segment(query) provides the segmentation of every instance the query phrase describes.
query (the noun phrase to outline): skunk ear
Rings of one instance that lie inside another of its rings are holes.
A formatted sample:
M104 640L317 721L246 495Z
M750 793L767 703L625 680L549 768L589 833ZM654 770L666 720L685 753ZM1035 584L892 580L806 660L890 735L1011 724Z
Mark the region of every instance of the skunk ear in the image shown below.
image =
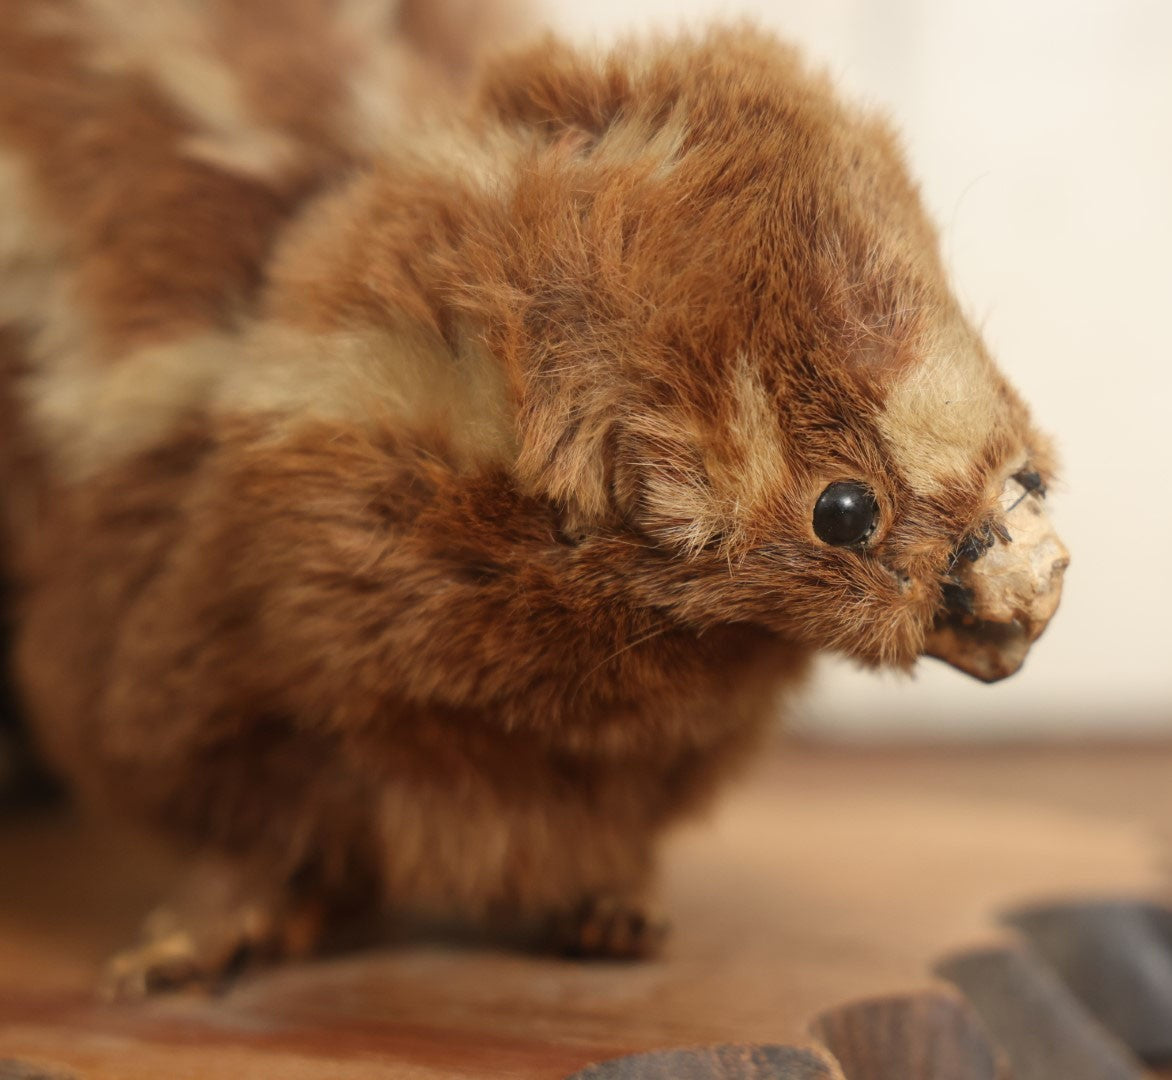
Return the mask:
M583 536L599 528L619 526L632 530L658 546L681 555L692 555L710 545L722 533L722 524L699 450L680 438L678 433L645 429L636 416L611 424L595 448L596 460L581 462L602 486L593 505L581 498L579 490L561 500L564 530ZM585 484L580 492L590 491Z
M602 530L626 527L661 547L683 555L695 554L720 537L723 526L700 453L676 433L646 429L635 416L596 425L593 438L587 434L591 425L581 424L561 438L540 481L557 509L561 538L574 542Z
M613 466L610 493L617 510L628 524L663 548L684 556L694 555L722 536L722 523L701 454L698 449L674 432L629 430L621 439Z
M632 81L623 66L604 62L573 50L552 36L548 36L519 53L512 53L489 65L482 83L481 104L504 123L519 124L539 130L551 141L579 133L593 139L600 137L632 100Z

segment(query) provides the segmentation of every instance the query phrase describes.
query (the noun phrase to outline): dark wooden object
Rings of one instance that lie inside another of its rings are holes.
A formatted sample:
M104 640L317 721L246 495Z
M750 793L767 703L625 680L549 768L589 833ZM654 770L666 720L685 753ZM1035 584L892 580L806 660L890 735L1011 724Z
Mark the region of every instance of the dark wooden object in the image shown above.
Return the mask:
M1172 1061L1172 912L1156 905L1117 900L1109 901L1034 906L1009 913L1005 922L1019 930L1089 1012L1140 1057L1150 1061Z
M1008 946L976 950L951 957L939 966L939 974L953 982L973 1005L992 1038L1009 1059L1013 1080L1143 1080L1143 1068L1124 1045L1113 1039L1077 1001L1057 976L1031 951Z
M834 1054L847 1080L1002 1080L1007 1076L995 1048L971 1008L959 996L938 991L923 992L855 1002L824 1013L813 1024L813 1034Z

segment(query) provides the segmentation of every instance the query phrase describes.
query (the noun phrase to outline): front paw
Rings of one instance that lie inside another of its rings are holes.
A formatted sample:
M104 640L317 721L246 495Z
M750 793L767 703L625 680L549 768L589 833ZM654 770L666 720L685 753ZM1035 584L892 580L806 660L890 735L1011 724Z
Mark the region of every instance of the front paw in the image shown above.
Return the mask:
M198 979L199 967L196 946L188 933L176 930L173 934L149 940L117 953L108 961L100 979L99 992L105 1000L134 1000L145 997L156 991L190 984Z
M244 967L304 955L312 950L321 930L322 907L310 901L293 902L277 893L260 893L243 900L231 891L207 887L207 876L188 883L178 904L155 911L146 921L138 944L116 954L106 965L98 990L108 1000L136 1000L157 992L183 988L218 989Z

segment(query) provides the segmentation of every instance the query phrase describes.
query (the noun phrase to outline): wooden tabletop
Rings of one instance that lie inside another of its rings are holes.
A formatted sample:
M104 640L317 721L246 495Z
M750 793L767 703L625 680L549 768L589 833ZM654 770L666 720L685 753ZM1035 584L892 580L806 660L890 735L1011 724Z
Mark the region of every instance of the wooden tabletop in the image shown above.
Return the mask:
M1027 902L1113 896L1164 901L1172 897L1172 746L1171 742L1122 745L862 749L787 744L767 755L710 819L681 831L666 853L664 903L676 928L664 959L644 964L584 964L476 945L421 940L393 943L246 977L224 996L172 995L136 1005L100 1005L90 993L103 958L131 939L140 916L164 890L168 866L95 830L64 809L0 821L0 1057L24 1064L0 1065L0 1077L187 1078L560 1078L600 1059L656 1048L726 1042L810 1043L813 1018L850 1000L928 987L942 957L1007 936L998 914Z

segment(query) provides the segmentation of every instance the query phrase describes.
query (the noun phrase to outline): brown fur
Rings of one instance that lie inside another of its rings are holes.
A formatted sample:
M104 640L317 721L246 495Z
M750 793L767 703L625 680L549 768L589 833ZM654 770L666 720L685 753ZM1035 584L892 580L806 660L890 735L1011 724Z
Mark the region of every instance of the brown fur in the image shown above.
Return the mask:
M141 72L87 67L85 4L59 4L69 32L30 28L30 1L6 0L0 61L0 150L19 158L49 263L0 249L0 290L34 265L72 305L22 313L25 373L2 388L39 465L4 450L0 461L50 509L21 517L18 670L43 747L93 804L117 810L230 867L266 897L304 895L474 918L561 918L604 895L641 896L663 827L701 804L756 743L780 690L797 683L813 652L831 648L866 663L910 667L938 610L951 552L996 515L1001 475L1020 462L1048 471L1045 446L950 295L934 237L889 130L844 106L784 45L746 28L586 57L552 41L499 61L468 103L432 93L424 123L404 121L416 75L404 75L382 145L370 141L369 97L343 85L350 40L331 5L301 1L274 37L249 32L270 4L224 5L207 34L214 60L241 91L217 112L287 148L254 168L211 111L179 104ZM811 508L824 486L861 478L879 495L882 525L863 551L825 546L811 531ZM465 72L468 52L448 21L418 5L403 11L388 54ZM283 60L310 66L313 96L280 75Z

